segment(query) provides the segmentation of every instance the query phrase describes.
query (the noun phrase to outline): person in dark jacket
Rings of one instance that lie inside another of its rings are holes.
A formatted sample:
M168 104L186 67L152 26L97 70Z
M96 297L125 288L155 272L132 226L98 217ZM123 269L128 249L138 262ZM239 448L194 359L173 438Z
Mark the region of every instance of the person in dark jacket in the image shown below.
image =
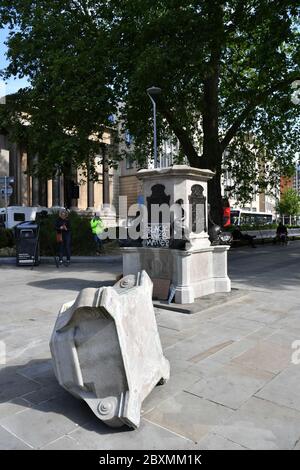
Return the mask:
M66 263L67 267L70 263L71 251L71 227L70 222L68 218L68 210L62 210L59 212L59 216L55 223L56 237L58 245L59 264L63 264L63 256L67 257L66 258Z
M276 236L274 240L274 242L275 244L278 240L283 246L283 244L287 244L288 238L288 232L286 226L281 222L280 221L276 231Z

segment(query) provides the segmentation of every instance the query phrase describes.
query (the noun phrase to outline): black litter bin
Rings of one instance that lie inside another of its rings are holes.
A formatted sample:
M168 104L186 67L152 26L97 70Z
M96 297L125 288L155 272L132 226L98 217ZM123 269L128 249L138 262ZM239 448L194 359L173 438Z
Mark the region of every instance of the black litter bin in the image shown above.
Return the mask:
M35 222L24 222L19 224L15 227L16 247L16 262L17 266L31 266L39 264L39 225Z

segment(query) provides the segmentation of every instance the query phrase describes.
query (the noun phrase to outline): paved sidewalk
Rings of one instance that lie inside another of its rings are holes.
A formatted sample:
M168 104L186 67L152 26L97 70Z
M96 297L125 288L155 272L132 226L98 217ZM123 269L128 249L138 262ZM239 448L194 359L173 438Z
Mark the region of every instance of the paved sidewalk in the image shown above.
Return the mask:
M95 263L122 263L122 256L118 254L114 255L110 255L88 256L72 256L71 260L72 264L77 263L82 263L86 264ZM0 257L0 265L16 265L16 257ZM40 259L40 264L55 264L54 257L46 256L42 256Z
M7 364L0 366L0 449L44 448L49 449L295 449L300 449L300 366L291 364L292 343L300 338L300 242L294 241L286 247L262 246L254 250L247 248L232 250L229 255L229 270L234 288L240 291L230 302L215 305L206 299L205 307L201 312L190 315L157 309L157 320L164 351L171 364L171 379L166 385L157 387L144 402L142 422L139 430L112 430L98 421L85 403L75 399L58 386L52 370L48 343L57 313L62 303L73 299L80 288L112 283L122 266L115 264L78 264L57 270L55 266L43 265L33 270L11 266L0 266L0 305L0 339L6 343Z

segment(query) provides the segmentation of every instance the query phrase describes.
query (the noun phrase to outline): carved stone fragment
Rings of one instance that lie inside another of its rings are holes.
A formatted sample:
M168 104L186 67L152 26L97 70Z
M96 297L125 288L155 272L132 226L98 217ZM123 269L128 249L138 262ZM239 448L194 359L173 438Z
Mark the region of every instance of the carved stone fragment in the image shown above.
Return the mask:
M86 401L97 417L110 426L117 427L125 424L134 428L139 427L141 403L157 384L168 380L170 371L169 363L163 354L152 303L152 282L144 270L135 275L129 275L123 278L112 287L90 288L81 290L75 301L63 305L56 322L50 343L56 377L61 386L73 395Z

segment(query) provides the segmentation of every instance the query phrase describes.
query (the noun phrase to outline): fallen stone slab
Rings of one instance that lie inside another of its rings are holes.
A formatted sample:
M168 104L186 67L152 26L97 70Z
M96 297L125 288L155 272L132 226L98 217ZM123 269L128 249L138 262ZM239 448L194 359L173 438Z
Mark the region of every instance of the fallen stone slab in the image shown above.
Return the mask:
M112 287L91 288L83 289L78 295L75 301L64 304L58 316L50 342L55 374L60 385L77 398L85 400L97 417L109 426L118 427L125 424L133 428L138 428L140 421L141 404L157 384L166 382L169 378L170 372L169 363L163 354L152 302L152 282L145 270L135 275L129 275L121 279Z

